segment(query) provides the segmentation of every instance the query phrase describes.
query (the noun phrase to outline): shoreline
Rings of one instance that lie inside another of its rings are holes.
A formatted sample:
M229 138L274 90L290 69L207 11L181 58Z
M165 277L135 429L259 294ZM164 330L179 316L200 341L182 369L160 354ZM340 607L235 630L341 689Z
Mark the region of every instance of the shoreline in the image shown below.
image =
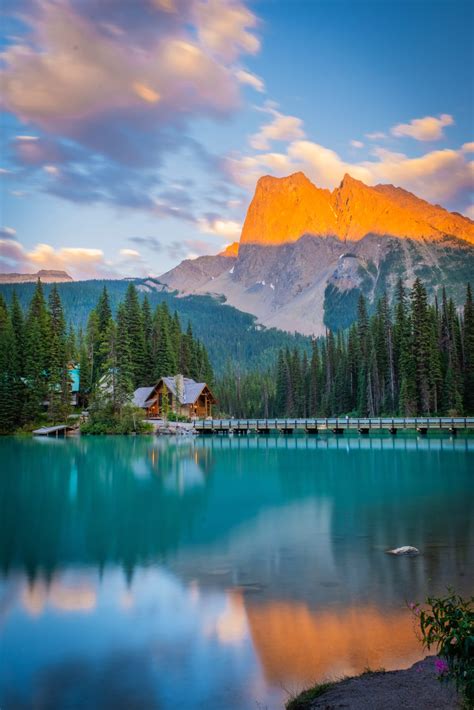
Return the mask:
M454 685L438 681L435 665L436 656L427 656L407 669L391 671L379 670L373 671L369 670L358 676L340 679L333 682L323 682L303 691L285 704L286 710L333 710L337 708L350 708L350 710L395 710L434 710L453 710L464 707Z

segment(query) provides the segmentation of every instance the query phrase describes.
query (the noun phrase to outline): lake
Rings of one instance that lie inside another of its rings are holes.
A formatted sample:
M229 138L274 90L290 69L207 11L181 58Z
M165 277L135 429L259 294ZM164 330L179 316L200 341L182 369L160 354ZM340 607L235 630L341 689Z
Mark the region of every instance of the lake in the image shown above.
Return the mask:
M474 578L474 520L473 509L474 439L460 437L372 436L223 437L166 439L153 437L111 437L32 440L9 438L0 439L0 708L36 708L139 709L271 710L282 707L289 694L316 680L361 672L365 667L405 668L423 656L407 604L444 591L449 584L462 594L472 593ZM398 558L384 554L387 548L414 544L423 554L415 558Z

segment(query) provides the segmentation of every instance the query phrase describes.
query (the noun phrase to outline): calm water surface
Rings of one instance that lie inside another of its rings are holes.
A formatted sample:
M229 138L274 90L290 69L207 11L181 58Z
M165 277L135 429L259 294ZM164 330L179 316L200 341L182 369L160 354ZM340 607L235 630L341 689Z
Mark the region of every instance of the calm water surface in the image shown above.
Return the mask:
M276 438L165 440L150 437L53 440L0 439L0 707L4 710L30 708L41 709L252 710L281 708L288 694L317 679L359 672L366 666L392 668L409 666L422 655L405 602L443 591L449 583L462 593L472 593L474 569L473 465L474 439L293 437ZM424 554L414 559L388 557L383 550L405 544L416 545Z

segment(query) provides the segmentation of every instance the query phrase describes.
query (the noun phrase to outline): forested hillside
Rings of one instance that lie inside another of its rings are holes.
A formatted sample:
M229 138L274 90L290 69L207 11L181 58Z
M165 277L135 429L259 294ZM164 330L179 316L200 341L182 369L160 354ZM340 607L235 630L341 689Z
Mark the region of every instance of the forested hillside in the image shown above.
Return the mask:
M194 333L205 344L213 367L216 373L221 373L228 360L238 362L241 369L266 368L276 361L279 348L296 346L310 351L310 338L297 334L293 335L274 328L265 328L257 324L254 316L244 313L209 296L195 296L179 297L174 293L160 292L156 290L149 290L146 294L152 309L164 302L172 314L176 311L184 328L190 321ZM56 285L64 310L64 316L67 324L72 323L75 329L85 328L90 312L95 307L105 285L106 286L112 314L116 314L119 302L124 298L130 281L124 280L91 280L68 283L60 283ZM35 289L35 284L31 283L0 285L0 291L7 303L11 302L13 293L17 294L20 305L24 310L28 307ZM43 284L44 293L47 300L53 287L51 284ZM138 279L133 281L139 290L143 286Z
M417 279L409 293L399 280L394 305L390 304L386 296L379 299L375 312L370 317L364 295L359 296L357 321L347 330L336 333L328 331L325 337L314 341L311 356L297 349L281 349L277 366L263 373L248 373L241 376L230 368L220 380L217 392L221 408L237 416L275 416L302 417L351 415L360 417L386 415L474 415L474 312L471 289L467 286L464 308L460 314L443 288L441 301L429 304L425 286Z

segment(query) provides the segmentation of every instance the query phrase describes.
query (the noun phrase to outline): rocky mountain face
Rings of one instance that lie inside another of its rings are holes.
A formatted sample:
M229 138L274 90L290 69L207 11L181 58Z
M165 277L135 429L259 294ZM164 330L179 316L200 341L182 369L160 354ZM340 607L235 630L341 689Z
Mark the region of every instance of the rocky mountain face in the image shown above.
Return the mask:
M0 273L0 283L22 283L35 282L39 279L44 283L51 283L70 282L74 280L67 272L59 270L39 270L38 272L29 274L25 273Z
M391 293L400 276L409 286L418 275L423 280L432 296L444 285L459 304L463 301L465 284L474 274L474 223L466 217L431 204L399 188L388 185L369 187L347 175L333 192L317 188L300 172L285 178L263 177L258 181L255 194L248 210L239 245L233 245L220 255L187 260L159 278L170 288L186 293L213 293L223 295L231 305L255 315L265 325L308 334L322 335L326 327L336 329L347 326L355 319L358 296L362 291L372 303L386 290Z

